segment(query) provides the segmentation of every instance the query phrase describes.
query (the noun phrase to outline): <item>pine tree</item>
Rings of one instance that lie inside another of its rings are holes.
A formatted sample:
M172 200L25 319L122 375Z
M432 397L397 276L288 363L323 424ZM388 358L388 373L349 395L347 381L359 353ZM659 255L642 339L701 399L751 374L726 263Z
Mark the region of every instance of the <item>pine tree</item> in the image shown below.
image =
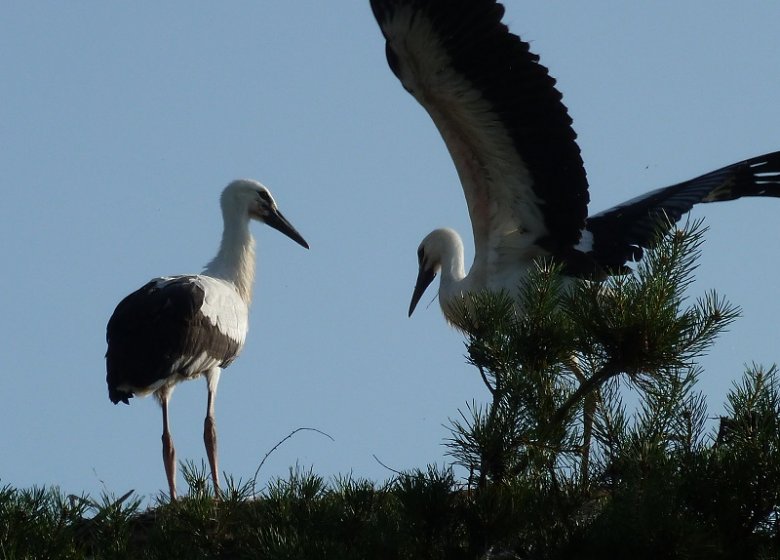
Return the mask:
M780 378L775 369L751 368L728 396L728 416L712 427L704 397L697 389L697 380L705 374L696 363L740 312L713 291L694 301L687 298L706 229L698 223L660 238L631 274L613 276L605 282L566 282L557 267L542 262L521 288L518 307L507 294L481 293L459 307L457 324L466 334L467 357L482 377L491 399L485 404L470 403L451 424L450 455L471 474L467 485L474 495L508 493L521 501L512 507L515 515L525 507L534 513L520 532L505 536L503 547L529 557L550 558L558 557L737 558L778 557L780 544Z

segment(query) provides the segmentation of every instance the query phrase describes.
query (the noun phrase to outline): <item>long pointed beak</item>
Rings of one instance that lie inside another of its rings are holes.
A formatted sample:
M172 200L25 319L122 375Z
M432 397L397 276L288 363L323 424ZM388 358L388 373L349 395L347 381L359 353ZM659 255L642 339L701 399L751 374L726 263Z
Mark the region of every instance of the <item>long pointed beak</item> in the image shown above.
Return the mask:
M436 273L433 268L427 269L425 267L421 266L419 270L417 278L408 313L409 318L411 316L423 294L427 288L432 282L436 275Z
M267 217L264 218L264 222L268 225L284 234L305 248L309 249L309 245L278 209L274 208Z

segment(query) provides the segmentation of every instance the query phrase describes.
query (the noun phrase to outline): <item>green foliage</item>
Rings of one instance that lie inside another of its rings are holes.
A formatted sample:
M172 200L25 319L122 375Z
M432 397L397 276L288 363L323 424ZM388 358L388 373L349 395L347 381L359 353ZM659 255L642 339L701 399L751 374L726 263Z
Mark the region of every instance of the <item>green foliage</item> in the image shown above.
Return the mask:
M467 356L487 386L486 403L476 398L452 421L447 448L455 464L402 473L381 484L348 476L326 481L312 470L297 467L257 492L255 479L245 482L228 478L225 491L214 497L205 465L184 464L183 474L190 492L174 503L161 496L155 506L143 512L131 491L120 497L65 496L56 489L0 489L0 560L28 558L157 558L380 559L536 559L641 558L731 559L780 557L780 375L775 368L750 367L728 395L725 415L714 422L696 382L706 374L695 363L736 316L737 310L713 293L691 303L686 299L704 231L696 225L690 231L674 233L659 241L633 273L598 283L565 281L557 268L542 262L522 287L519 306L505 294L475 294L461 307L457 324L467 335ZM456 466L470 474L464 481L455 476Z
M47 558L67 559L84 558L85 550L78 542L85 541L93 542L93 547L100 550L102 558L111 558L123 553L130 529L130 519L137 513L139 502L135 500L128 500L129 494L117 499L104 495L99 503L84 496L64 495L57 489L34 488L27 490L16 490L6 485L0 492L0 559Z
M695 362L736 317L739 311L713 292L691 303L686 300L705 230L695 223L688 231L677 231L659 240L633 274L613 277L602 283L584 282L565 286L556 267L540 265L523 287L518 306L505 294L477 294L462 304L457 325L467 333L468 355L491 393L492 401L482 406L472 402L452 423L450 454L473 474L469 481L477 492L495 491L495 487L523 488L526 499L547 492L546 508L553 510L556 523L536 527L509 546L519 554L535 551L534 557L749 558L780 555L780 456L780 383L774 368L766 372L754 367L728 397L728 417L721 419L718 435L709 430L706 400L695 388L702 373ZM623 401L628 395L638 402L629 407Z

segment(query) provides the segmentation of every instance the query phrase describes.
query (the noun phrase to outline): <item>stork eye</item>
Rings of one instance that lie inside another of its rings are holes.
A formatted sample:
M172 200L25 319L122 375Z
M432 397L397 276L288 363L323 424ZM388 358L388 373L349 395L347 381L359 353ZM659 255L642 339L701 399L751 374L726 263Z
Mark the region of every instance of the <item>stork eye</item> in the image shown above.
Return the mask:
M421 247L420 247L417 252L418 260L419 263L422 263L424 261L425 257L424 249Z
M270 194L266 191L258 191L259 198L264 202L270 205L271 203L271 199Z

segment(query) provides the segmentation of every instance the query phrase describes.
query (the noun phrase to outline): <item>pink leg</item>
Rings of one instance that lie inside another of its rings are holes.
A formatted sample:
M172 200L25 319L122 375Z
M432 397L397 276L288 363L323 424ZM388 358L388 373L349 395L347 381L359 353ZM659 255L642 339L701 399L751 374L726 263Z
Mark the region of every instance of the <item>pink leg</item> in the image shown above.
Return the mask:
M159 391L157 395L162 408L163 420L162 448L164 465L170 493L170 497L172 501L176 501L176 459L175 450L169 428L168 415L168 403L171 393L167 390Z
M215 498L219 498L220 493L218 463L216 425L214 417L214 404L218 382L221 371L219 368L215 368L206 373L206 378L208 386L208 391L207 414L204 423L204 441L211 471L215 494Z

